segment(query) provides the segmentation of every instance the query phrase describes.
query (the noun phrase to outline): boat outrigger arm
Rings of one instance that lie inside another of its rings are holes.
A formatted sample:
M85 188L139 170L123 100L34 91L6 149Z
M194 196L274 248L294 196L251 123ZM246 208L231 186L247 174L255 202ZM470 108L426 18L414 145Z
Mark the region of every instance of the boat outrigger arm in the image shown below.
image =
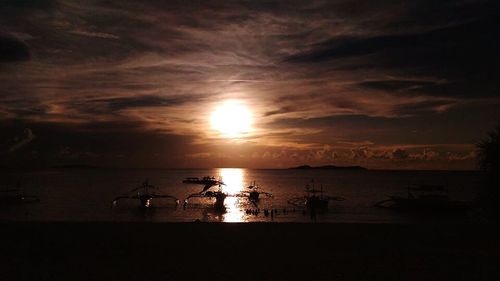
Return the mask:
M292 198L293 199L288 200L288 203L296 207L303 208L301 207L314 208L320 208L327 209L329 201L344 201L345 199L344 197L336 196L331 196L323 195L323 185L319 190L314 188L314 180L312 186L307 184L305 188L306 194L305 196Z
M307 202L308 198L307 196L302 196L304 197L296 197L289 200L288 199L288 203L296 207L303 208L301 207L306 207ZM337 196L325 196L321 197L322 200L333 201L343 201L347 200L343 197Z
M128 193L136 192L136 194L130 195L125 195L116 197L113 201L113 206L116 206L119 200L127 199L128 200L132 199L133 200L139 200L141 203L141 207L146 208L151 207L151 201L154 199L160 199L165 198L174 200L176 207L179 203L179 199L174 196L163 194L157 194L154 192L150 192L149 189L156 189L156 186L150 185L148 181L144 181L142 185L137 188L133 189Z
M184 201L184 207L186 207L188 203L190 198L215 198L215 202L214 205L215 209L223 211L225 208L224 201L226 197L234 197L234 195L229 195L221 191L205 191L207 192L202 192L189 195Z

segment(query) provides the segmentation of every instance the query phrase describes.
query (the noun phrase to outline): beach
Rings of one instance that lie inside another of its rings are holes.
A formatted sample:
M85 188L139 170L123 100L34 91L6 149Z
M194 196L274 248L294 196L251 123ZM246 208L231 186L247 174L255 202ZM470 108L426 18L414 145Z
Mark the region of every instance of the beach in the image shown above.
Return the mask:
M0 280L500 280L495 261L499 256L499 228L493 225L481 224L380 224L264 223L200 223L82 222L0 222Z

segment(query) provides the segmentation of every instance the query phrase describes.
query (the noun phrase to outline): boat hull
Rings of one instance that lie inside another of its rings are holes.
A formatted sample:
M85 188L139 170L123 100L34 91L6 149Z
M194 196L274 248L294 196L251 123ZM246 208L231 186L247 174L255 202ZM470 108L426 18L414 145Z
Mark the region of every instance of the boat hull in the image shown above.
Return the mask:
M426 199L410 198L393 196L389 199L381 202L375 206L381 207L400 210L407 211L430 212L437 213L461 213L467 211L469 207L468 203L457 201L437 199Z
M321 210L319 211L323 210L324 211L328 209L328 200L326 199L317 198L311 197L313 198L307 198L306 201L306 206L308 209Z

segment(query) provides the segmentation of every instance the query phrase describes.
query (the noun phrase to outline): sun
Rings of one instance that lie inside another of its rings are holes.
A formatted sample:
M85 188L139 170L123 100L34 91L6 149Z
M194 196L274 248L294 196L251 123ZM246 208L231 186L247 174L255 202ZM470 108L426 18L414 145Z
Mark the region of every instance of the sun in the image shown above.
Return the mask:
M229 138L237 138L251 131L252 121L252 115L249 109L244 103L236 101L226 101L217 107L211 116L211 126L216 130L223 136Z

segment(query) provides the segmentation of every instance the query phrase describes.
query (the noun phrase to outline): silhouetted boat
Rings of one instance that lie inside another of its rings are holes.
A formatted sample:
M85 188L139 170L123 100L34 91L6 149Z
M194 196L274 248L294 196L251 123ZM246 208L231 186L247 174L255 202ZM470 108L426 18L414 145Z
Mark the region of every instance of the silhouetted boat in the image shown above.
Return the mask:
M129 191L129 195L125 195L116 197L113 201L113 206L116 206L119 200L127 200L131 199L140 201L140 207L144 208L148 208L152 206L152 199L171 199L175 201L176 207L180 201L175 197L170 195L156 194L153 190L157 187L150 185L148 181L144 181L142 185L137 188L133 189Z
M376 203L375 206L383 208L412 211L418 211L422 212L426 211L435 212L462 212L467 210L470 205L466 202L452 200L449 198L448 191L444 186L436 185L421 185L416 187L408 187L408 193L407 197L394 195L385 200Z
M329 200L323 196L322 191L314 190L316 189L307 190L310 195L306 196L305 200L305 204L307 208L312 209L324 210L328 209L328 206ZM317 192L320 192L320 195L316 195Z
M319 190L314 188L314 181L311 185L307 184L305 188L306 196L293 198L288 201L288 203L297 207L305 207L310 210L319 211L325 211L328 209L329 201L342 201L346 198L335 196L327 196L323 194L323 189L322 185Z
M182 183L204 185L203 189L200 192L189 195L184 201L184 208L187 207L190 198L215 198L214 208L219 211L224 211L225 209L224 201L227 196L228 198L228 193L223 192L221 186L225 184L220 180L216 180L215 177L206 176L201 179L196 177L186 178ZM209 189L214 186L218 186L220 190L214 191L209 191Z
M261 191L259 191L260 187L261 186L257 185L255 181L251 185L247 186L247 189L249 189L252 191L244 191L243 193L250 201L254 202L259 201L261 193L267 196L268 197L272 197L272 194L267 192Z

